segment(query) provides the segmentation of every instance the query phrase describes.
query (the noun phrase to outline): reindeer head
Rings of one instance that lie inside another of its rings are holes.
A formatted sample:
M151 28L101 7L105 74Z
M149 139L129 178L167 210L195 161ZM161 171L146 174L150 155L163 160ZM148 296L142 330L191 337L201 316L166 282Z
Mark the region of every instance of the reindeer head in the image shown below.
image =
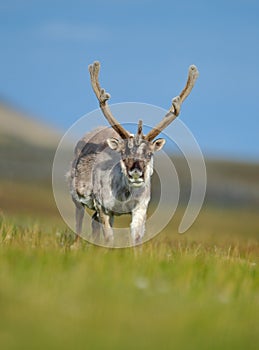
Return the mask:
M111 96L100 86L98 78L100 67L100 62L94 62L89 68L92 87L96 95L100 105L101 110L113 129L117 132L120 137L107 139L107 143L110 148L121 153L121 166L129 184L134 187L141 187L152 174L153 170L153 165L152 163L154 151L161 150L166 140L162 139L153 140L179 115L182 103L190 93L199 74L196 66L190 65L187 82L181 93L177 97L173 98L171 107L161 122L152 129L147 135L143 135L142 128L142 121L140 120L138 124L138 129L136 135L131 134L115 119L110 110L107 102Z
M138 129L136 135L131 135L128 139L112 138L107 139L107 143L110 148L121 153L121 167L129 185L133 187L140 187L144 185L153 173L153 156L154 152L160 150L164 146L165 140L161 138L150 142L145 140L144 136L142 132L142 121L140 120L138 125Z

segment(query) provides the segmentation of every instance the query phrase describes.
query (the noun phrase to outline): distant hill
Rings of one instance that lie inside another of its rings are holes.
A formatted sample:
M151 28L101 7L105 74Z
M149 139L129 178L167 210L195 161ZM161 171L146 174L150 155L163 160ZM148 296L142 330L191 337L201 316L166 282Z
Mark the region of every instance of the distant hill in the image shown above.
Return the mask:
M228 160L205 159L207 175L207 187L205 201L206 204L224 207L244 207L248 206L253 208L257 208L259 213L259 164L251 163L239 162ZM181 186L181 197L183 202L187 202L189 197L190 185L190 176L188 167L184 158L178 158L173 156L172 158L176 168Z
M218 204L220 205L240 207L249 206L259 211L259 163L255 164L251 163L227 161L225 160L206 160L207 171L208 175L208 182L206 199L208 203Z
M57 145L61 136L58 132L43 124L16 111L8 106L0 104L0 209L4 210L19 211L23 210L45 212L56 211L51 189L51 180L52 164ZM229 161L207 159L206 163L208 180L205 204L223 207L250 207L259 209L259 164L253 164ZM181 202L184 206L188 200L190 189L190 176L188 167L184 158L171 155L177 171L181 187ZM159 187L158 181L154 176L153 196L159 196Z
M34 146L46 148L56 148L59 141L61 135L57 131L33 118L28 117L28 116L5 104L0 103L0 142L2 143L10 138L15 139L24 143L30 144Z
M49 181L51 177L51 166L56 148L59 142L61 135L55 130L34 119L27 116L4 104L0 104L0 157L1 161L0 166L0 180L7 179L13 181Z
M58 215L54 202L51 189L51 176L52 164L56 148L59 142L61 135L56 131L34 119L28 117L9 106L4 104L0 104L0 211L20 214L24 212L28 213L51 214Z

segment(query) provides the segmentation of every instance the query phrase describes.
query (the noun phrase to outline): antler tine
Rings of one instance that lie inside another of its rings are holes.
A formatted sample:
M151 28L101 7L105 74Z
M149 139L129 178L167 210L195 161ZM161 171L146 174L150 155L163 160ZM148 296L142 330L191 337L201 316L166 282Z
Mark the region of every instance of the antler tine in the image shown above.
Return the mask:
M110 98L110 96L100 85L99 80L100 62L96 61L88 67L90 75L91 83L92 87L97 98L99 102L100 107L105 117L108 121L114 130L119 134L122 139L126 139L130 137L130 133L122 127L122 126L115 118L112 114L107 102Z
M188 74L188 78L185 86L179 96L181 101L181 103L186 99L192 90L199 75L199 73L197 68L195 65L191 65L189 68Z
M163 131L180 113L180 109L183 102L188 96L192 90L199 75L198 68L194 65L189 66L188 77L185 87L179 95L172 99L172 104L168 112L165 116L145 137L146 141L151 141Z
M140 143L143 139L143 121L141 120L139 120L138 125L137 134L136 132L135 139L137 144L139 145Z
M143 126L143 121L141 120L139 120L138 125L137 135L142 136L143 134L143 128L142 130Z

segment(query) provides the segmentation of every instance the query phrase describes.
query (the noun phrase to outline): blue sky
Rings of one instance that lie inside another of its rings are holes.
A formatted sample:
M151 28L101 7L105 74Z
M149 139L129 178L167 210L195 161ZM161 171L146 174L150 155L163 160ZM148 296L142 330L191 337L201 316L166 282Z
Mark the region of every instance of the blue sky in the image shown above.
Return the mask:
M101 80L104 86L113 95L110 103L129 102L142 102L168 108L172 98L179 93L185 82L189 64L196 64L200 72L200 77L191 95L184 104L180 118L190 128L200 145L205 155L259 161L259 2L255 0L181 1L116 0L104 1L48 1L16 1L0 2L0 77L0 97L8 101L18 108L56 127L66 129L81 116L97 108L97 102L90 86L87 65L97 59L102 63ZM145 121L152 123L147 116L142 116Z

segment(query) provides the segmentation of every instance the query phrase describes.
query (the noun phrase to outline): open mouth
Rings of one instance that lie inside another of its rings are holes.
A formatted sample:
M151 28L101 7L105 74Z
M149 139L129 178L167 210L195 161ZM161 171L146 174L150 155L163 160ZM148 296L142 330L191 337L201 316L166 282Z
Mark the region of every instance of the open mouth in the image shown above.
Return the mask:
M136 179L132 178L133 177L128 177L129 183L131 186L135 187L139 187L143 185L144 181L145 180L141 177L140 177Z

